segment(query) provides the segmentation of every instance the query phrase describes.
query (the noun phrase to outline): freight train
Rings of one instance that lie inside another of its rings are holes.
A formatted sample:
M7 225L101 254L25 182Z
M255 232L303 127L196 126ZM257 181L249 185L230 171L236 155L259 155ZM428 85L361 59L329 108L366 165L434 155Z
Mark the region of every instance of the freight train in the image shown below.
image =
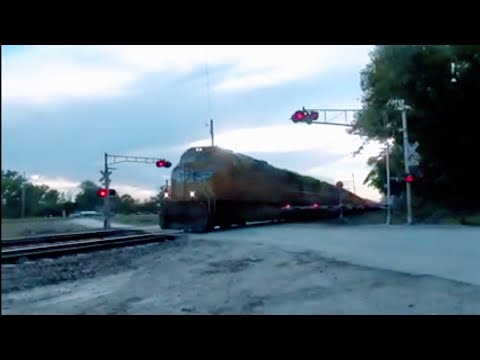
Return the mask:
M376 204L359 197L348 191L307 176L302 176L293 172L276 168L263 161L214 146L190 148L182 155L179 164L172 170L171 185L164 191L159 210L159 224L162 229L181 229L196 232L209 232L216 226L225 227L236 225L242 226L251 221L299 219L320 214L322 210L339 208L339 204L351 211L372 209Z

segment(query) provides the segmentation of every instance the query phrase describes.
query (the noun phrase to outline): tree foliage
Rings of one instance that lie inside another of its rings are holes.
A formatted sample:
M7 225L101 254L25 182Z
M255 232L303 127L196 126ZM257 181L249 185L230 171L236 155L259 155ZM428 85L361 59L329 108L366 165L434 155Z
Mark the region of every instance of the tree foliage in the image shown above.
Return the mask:
M15 217L21 215L21 201L22 185L26 184L26 179L17 172L8 170L6 171L2 170L2 179L1 183L2 191L2 217Z
M388 139L393 140L392 163L394 170L404 176L403 151L403 135L401 131L401 116L399 110L400 99L411 108L408 112L408 130L411 143L417 141L421 144L417 150L421 157L420 171L423 176L422 181L413 186L414 195L428 202L458 208L466 208L477 207L480 202L480 192L478 186L468 184L474 170L479 152L476 142L479 113L476 106L480 97L480 45L417 45L413 46L401 45L378 45L371 54L371 61L361 73L362 103L362 110L356 118L351 133L365 137L369 140L384 141ZM370 160L372 170L365 182L384 192L385 176L385 154L379 154L378 158Z
M75 198L76 210L81 211L88 211L93 210L97 211L102 209L103 203L103 199L99 198L97 194L99 187L93 181L87 180L81 183L79 187L80 187L80 191Z
M35 185L29 182L21 175L18 172L9 170L5 171L2 170L2 217L7 218L13 218L22 216L22 191L24 195L25 216L29 217L38 216L60 216L64 210L68 213L73 211L73 207L68 203L66 195L59 192L58 190L52 189L45 185Z
M71 214L76 211L89 210L103 211L104 200L98 197L97 192L99 188L93 181L87 180L82 182L79 187L79 192L74 199L70 196L55 189L52 189L45 185L34 185L16 171L6 170L2 172L2 218L19 218L22 214L22 187L24 188L25 202L25 217L62 216L63 212L67 215ZM143 213L157 213L159 200L164 195L161 191L155 196L143 201L138 201L128 194L120 196L116 195L111 197L111 208L114 213L132 214L140 212Z

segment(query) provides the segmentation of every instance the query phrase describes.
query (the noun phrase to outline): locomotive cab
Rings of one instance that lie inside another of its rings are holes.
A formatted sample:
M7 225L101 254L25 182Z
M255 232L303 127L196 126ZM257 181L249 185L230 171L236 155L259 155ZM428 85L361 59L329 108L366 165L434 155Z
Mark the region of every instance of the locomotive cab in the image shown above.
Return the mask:
M250 221L302 219L301 218L318 216L326 206L338 208L339 191L345 192L347 203L358 206L364 201L345 190L338 190L335 186L310 177L300 175L290 171L276 168L264 161L260 161L247 156L217 147L196 147L189 149L182 155L179 164L172 170L171 186L165 193L160 203L159 222L162 228L182 229L197 232L211 231L215 226L227 227L231 225L242 225Z

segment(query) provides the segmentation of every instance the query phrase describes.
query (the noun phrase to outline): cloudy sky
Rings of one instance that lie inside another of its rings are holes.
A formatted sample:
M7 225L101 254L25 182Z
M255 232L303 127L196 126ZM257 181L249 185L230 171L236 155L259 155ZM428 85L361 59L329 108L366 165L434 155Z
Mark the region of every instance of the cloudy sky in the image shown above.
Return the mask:
M361 95L359 71L367 64L372 46L136 46L78 46L2 46L2 168L25 172L34 181L74 194L80 182L89 179L98 183L104 153L168 158L175 166L184 150L193 145L209 144L209 131L206 125L211 115L215 122L216 145L268 161L273 165L317 177L333 183L341 179L350 190L354 173L357 194L378 200L377 192L362 185L368 170L365 159L379 152L379 144L370 144L360 156L351 156L362 142L360 138L346 134L346 127L294 124L288 119L294 111L304 106L308 108L359 108ZM143 164L118 164L112 176L112 187L138 198L144 198L154 194L170 175L170 171Z

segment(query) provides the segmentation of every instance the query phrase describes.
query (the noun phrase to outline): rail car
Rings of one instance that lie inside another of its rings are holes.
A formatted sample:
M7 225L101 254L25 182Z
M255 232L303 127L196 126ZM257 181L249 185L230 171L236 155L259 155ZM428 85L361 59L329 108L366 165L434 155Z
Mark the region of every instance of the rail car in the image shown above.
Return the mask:
M361 198L348 191L311 177L300 175L291 171L276 168L265 162L228 150L217 147L197 147L188 149L181 157L179 164L172 171L170 187L165 190L159 211L159 224L162 229L181 229L196 232L209 232L216 226L227 227L234 225L243 225L248 222L270 220L292 220L315 216L328 209L338 208L340 201L345 208L352 211L365 210L375 207L372 202Z

